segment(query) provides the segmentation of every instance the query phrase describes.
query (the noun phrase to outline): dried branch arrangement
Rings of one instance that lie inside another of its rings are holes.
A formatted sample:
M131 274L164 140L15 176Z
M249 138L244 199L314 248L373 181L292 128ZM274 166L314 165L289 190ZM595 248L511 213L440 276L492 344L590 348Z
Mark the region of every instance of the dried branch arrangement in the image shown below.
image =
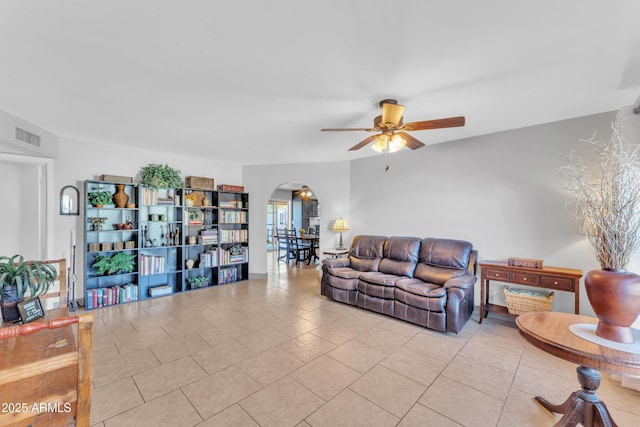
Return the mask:
M598 157L598 163L592 168L588 168L584 165L583 160L572 152L567 156L568 164L561 168L560 172L565 181L565 187L569 194L567 205L575 216L588 243L594 251L597 259L603 269L626 269L631 256L640 245L640 146L628 142L620 133L618 123L612 123L612 136L606 141L594 140L595 136L583 141L593 144Z

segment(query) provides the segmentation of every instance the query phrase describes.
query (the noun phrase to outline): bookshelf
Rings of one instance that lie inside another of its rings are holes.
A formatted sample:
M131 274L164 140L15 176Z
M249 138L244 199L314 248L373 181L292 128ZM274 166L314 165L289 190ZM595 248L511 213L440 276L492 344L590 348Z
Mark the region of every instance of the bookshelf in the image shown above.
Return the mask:
M163 296L183 291L183 269L182 265L183 251L182 239L183 221L183 213L182 206L174 204L174 190L160 189L156 190L146 187L139 187L139 193L140 237L139 242L138 277L139 295L141 299L158 296Z
M249 222L249 193L218 192L219 220L218 224L219 230L219 260L218 283L222 284L231 283L248 279L248 267L249 255L248 244Z
M91 193L100 192L115 194L117 190L115 186L123 183L86 180L85 185L85 221L84 225L85 247L83 252L85 295L85 308L90 309L121 302L136 301L138 293L138 279L137 262L134 262L133 270L106 275L100 273L93 265L101 260L112 260L116 255L120 258L128 258L137 261L139 244L139 211L136 207L137 189L133 184L124 184L124 191L129 198L129 207L116 207L113 199L101 206L94 206L89 202Z
M100 189L114 193L116 183L86 180L85 185L85 210L87 220L85 224L85 308L90 309L231 283L248 279L248 232L249 194L192 189L170 190L157 190L126 183L125 190L135 207L119 208L109 204L99 208L90 205L88 193ZM101 257L112 256L120 253L132 255L134 262L133 271L101 275L93 265ZM186 196L196 199L192 206L187 206ZM129 229L118 229L117 224L130 223ZM180 200L182 204L174 204L174 200Z

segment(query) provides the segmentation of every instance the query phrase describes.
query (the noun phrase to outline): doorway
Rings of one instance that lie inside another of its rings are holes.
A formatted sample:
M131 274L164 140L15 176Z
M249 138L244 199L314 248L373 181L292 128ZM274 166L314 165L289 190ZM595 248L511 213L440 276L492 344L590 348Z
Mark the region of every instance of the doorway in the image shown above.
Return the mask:
M270 200L267 206L267 251L272 251L277 248L276 235L276 228L290 228L290 211L289 202L286 201Z
M278 251L278 245L277 229L294 229L298 240L301 246L313 246L307 251L309 260L315 261L319 259L318 253L320 234L320 210L319 203L315 194L309 187L300 183L286 183L279 186L271 195L267 204L267 216L266 220L267 226L267 252Z

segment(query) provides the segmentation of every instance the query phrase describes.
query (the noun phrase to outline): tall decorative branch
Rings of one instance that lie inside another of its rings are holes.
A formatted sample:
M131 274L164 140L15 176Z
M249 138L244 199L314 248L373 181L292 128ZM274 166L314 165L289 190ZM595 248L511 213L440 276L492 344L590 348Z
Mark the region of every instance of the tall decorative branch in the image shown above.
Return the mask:
M619 123L612 123L612 136L606 141L594 140L595 136L582 142L594 144L594 150L598 155L598 163L592 168L588 168L584 165L583 160L572 152L567 157L568 164L561 168L560 172L565 181L565 188L569 193L567 205L577 220L588 243L595 253L596 257L602 268L611 270L626 269L631 256L640 245L640 145L630 143L620 134Z

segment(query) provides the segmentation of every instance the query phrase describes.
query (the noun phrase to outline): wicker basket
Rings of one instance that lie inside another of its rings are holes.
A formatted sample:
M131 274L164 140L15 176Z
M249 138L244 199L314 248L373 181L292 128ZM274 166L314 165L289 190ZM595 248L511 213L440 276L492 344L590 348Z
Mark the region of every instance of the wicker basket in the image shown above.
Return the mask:
M520 315L528 312L551 311L551 308L554 296L553 292L548 294L546 293L533 291L527 291L519 289L511 289L506 285L504 289L504 294L509 314Z

